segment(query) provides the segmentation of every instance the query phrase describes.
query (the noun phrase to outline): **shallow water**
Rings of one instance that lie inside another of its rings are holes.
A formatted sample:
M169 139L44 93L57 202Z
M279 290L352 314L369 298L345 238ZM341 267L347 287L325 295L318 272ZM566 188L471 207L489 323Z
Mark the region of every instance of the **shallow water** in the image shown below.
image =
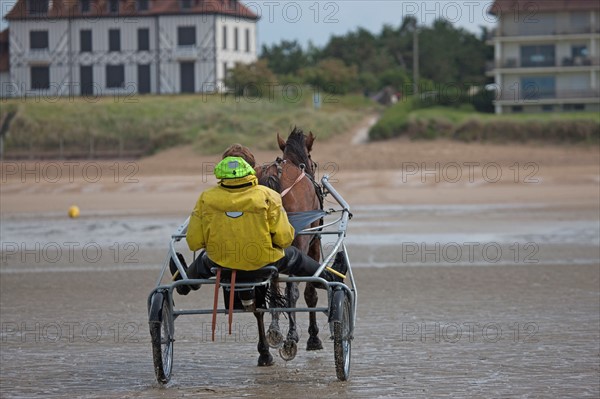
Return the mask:
M600 256L600 225L598 213L593 210L583 211L557 211L539 204L489 204L485 205L444 205L364 206L353 209L354 217L350 223L346 240L354 267L375 267L392 266L527 264L543 262L554 264L594 264ZM169 237L186 217L158 217L97 214L74 220L52 215L29 217L18 215L4 218L1 228L2 242L2 271L15 272L37 266L59 271L66 266L82 263L91 267L112 262L115 268L124 267L131 269L148 267L148 260L140 253L150 251L157 252L150 260L151 266L160 266L166 253ZM331 246L332 238L324 237L325 249Z

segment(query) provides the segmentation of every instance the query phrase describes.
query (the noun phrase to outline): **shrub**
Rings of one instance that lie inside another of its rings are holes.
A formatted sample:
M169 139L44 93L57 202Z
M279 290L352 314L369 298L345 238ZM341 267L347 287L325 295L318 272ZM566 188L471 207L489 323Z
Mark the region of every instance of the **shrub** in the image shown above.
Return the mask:
M226 87L232 89L237 96L260 97L269 92L269 88L276 84L277 80L274 74L267 66L267 61L263 59L251 64L246 64L236 63L235 67L228 71L228 75L225 80Z
M479 112L486 113L495 113L495 108L493 102L496 97L496 91L492 90L482 89L473 96L471 100L475 110Z
M377 123L369 130L369 138L372 140L381 140L399 136L405 132L408 126L408 115L412 108L412 101L409 99L403 100L388 108Z
M300 71L304 82L322 90L322 91L333 94L345 94L357 88L358 73L356 66L347 66L339 59L331 58L320 61L315 67L304 68Z

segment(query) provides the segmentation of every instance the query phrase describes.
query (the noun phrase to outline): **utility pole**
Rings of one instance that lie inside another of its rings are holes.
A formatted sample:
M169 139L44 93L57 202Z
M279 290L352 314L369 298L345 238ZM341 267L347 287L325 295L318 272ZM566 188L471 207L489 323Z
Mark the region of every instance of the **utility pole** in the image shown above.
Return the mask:
M419 86L419 43L417 22L415 18L413 29L413 79L414 87L413 92L416 96L419 92L418 84Z

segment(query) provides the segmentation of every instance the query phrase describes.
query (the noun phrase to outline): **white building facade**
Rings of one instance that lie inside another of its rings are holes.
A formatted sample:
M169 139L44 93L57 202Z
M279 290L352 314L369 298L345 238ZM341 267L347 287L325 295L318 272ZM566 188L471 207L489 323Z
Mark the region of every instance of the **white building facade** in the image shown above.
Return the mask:
M490 42L495 48L495 63L488 71L488 76L493 76L500 93L495 101L496 113L575 111L600 111L600 3L596 0L547 0L543 1L497 0L491 9L498 19L498 25L494 36Z
M9 69L2 79L1 96L6 97L108 96L125 96L139 94L170 94L223 91L226 71L237 63L253 63L257 58L256 24L258 17L236 0L19 0L8 15Z

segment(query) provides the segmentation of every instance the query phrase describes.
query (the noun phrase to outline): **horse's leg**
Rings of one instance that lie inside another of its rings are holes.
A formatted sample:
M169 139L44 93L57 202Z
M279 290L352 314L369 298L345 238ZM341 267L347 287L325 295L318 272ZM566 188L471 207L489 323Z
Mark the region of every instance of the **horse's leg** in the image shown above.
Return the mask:
M286 361L290 361L295 358L297 351L297 343L299 339L296 324L295 312L288 312L289 326L287 337L283 345L279 350L280 356ZM289 307L294 308L299 297L298 283L286 283L286 298L287 298Z
M316 312L309 312L309 337L307 343L307 351L324 349L323 348L322 342L318 336L319 332L316 316ZM315 286L311 283L307 283L304 293L304 297L307 305L310 309L316 307L318 300L318 295ZM310 257L318 261L320 258L320 238L315 238L311 243L308 253Z
M316 312L310 312L309 315L309 329L308 327L309 337L307 343L307 351L315 350L319 350L323 349L322 342L318 336L319 330L316 318ZM317 290L312 283L307 283L304 293L304 297L308 307L312 308L316 307L318 300Z
M276 312L271 314L271 322L268 329L267 334L267 339L270 346L274 348L280 347L283 344L284 338L279 325L279 318L280 312ZM270 307L272 308L280 306L275 300L270 303ZM279 291L278 286L276 289L278 293Z
M295 308L299 297L299 289L297 283L286 283L286 297L288 300L288 306L291 308ZM288 312L289 323L289 327L287 336L287 340L291 340L297 343L299 340L299 336L297 330L296 320L296 316L295 312Z
M258 328L259 340L257 347L259 353L258 364L259 367L270 366L274 364L273 358L269 351L269 346L267 342L265 331L264 322L264 313L260 312L254 312L254 315L257 321Z

